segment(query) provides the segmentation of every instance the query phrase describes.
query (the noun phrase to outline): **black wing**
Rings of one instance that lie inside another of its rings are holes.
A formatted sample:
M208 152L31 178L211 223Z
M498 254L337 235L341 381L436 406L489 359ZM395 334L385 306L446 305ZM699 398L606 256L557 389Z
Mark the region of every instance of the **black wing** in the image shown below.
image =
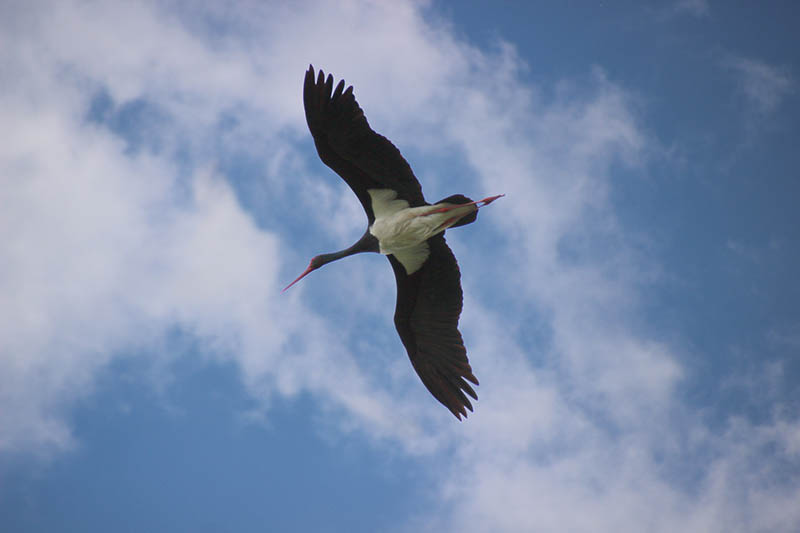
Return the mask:
M477 401L477 395L467 381L479 384L470 367L461 335L457 328L462 306L462 293L458 264L443 235L439 234L427 241L430 248L430 255L422 267L411 275L407 275L403 265L392 255L388 256L396 277L398 294L395 316L396 327L414 368L429 391L458 418L467 416L466 408L472 411L472 406L465 392Z
M316 79L311 65L305 75L304 88L304 104L307 122L319 155L323 162L339 174L355 193L366 211L370 225L375 219L367 189L391 189L396 191L399 198L407 201L411 207L426 205L420 185L410 167L397 148L387 139L371 129L353 94L352 85L344 90L344 79L333 89L333 77L329 74L326 79L321 69Z

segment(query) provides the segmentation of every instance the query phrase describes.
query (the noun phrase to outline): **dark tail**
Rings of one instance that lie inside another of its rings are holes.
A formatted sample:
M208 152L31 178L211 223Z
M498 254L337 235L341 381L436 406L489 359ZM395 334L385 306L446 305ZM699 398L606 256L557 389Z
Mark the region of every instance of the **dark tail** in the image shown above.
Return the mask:
M460 194L456 194L439 201L437 204L442 203L457 204L466 204L474 201L469 198ZM450 227L453 228L469 224L475 221L477 217L478 211L477 208L475 211L464 217Z

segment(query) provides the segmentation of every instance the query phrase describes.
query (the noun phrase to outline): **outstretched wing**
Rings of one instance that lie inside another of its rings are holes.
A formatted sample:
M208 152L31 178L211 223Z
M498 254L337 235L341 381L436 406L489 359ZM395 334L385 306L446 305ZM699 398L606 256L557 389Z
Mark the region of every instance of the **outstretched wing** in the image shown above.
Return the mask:
M312 65L305 74L304 89L304 104L307 122L319 155L323 162L340 175L355 193L367 213L370 225L375 219L367 189L391 189L397 192L399 198L407 201L411 207L426 205L420 185L410 167L397 148L387 139L371 129L353 94L352 85L344 91L344 79L333 90L333 77L329 74L326 79L321 69L316 77Z
M395 324L413 366L427 389L460 420L472 407L467 394L477 401L477 395L468 382L479 384L470 367L461 335L457 328L462 306L462 291L460 283L460 273L456 260L443 235L439 234L427 241L431 253L424 265L409 276L399 260L392 255L388 256L396 277L398 294L395 316Z

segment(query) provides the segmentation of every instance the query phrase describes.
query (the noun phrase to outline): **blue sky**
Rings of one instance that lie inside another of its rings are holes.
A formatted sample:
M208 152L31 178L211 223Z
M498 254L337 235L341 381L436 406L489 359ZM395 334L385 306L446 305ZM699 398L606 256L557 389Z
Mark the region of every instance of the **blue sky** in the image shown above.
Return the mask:
M798 26L800 11L790 2L761 4L689 0L669 2L321 2L243 2L37 3L0 8L0 117L6 133L0 147L0 525L2 531L689 531L796 531L800 524L800 323L798 271ZM460 264L466 300L460 326L480 385L474 414L461 424L429 395L413 372L392 323L395 285L387 260L376 255L352 257L319 270L286 293L279 292L316 254L346 248L363 233L365 218L353 194L317 157L303 117L300 86L309 62L350 82L374 129L393 140L413 166L429 202L459 192L474 198L506 193L471 225L447 233Z

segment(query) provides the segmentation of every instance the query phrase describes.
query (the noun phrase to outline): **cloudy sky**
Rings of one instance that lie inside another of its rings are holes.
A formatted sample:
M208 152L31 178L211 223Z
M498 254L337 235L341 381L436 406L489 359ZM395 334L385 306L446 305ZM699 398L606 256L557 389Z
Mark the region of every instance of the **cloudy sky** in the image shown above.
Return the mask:
M800 245L798 8L791 2L449 2L317 1L295 2L4 2L0 10L0 410L0 530L19 532L86 531L452 531L793 532L800 523L800 287L797 282ZM301 109L302 76L310 63L350 83L373 128L392 139L411 163L430 202L458 192L475 198L506 193L471 225L447 233L462 270L465 304L460 326L480 385L474 414L461 424L428 394L411 368L393 325L395 281L384 257L361 255L326 266L283 294L279 290L304 269L310 256L347 247L362 234L366 220L354 195L317 157Z

